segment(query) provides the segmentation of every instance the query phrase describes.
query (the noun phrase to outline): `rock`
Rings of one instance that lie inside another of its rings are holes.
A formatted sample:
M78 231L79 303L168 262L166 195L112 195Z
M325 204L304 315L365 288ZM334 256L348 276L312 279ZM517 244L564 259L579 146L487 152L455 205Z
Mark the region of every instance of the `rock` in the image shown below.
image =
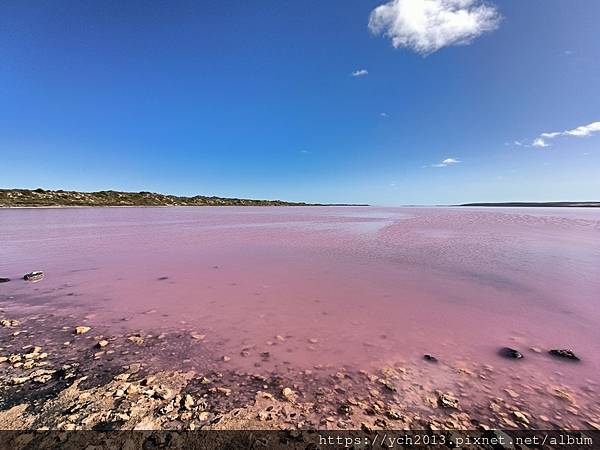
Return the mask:
M397 390L395 386L389 381L384 379L380 379L379 382L381 384L385 387L390 391L392 392L396 392Z
M48 374L44 374L33 378L33 381L42 384L48 382L52 377L52 375Z
M309 340L308 338L308 342L312 344L316 344L318 343L318 339L314 338L310 338Z
M17 320L11 320L5 319L1 321L0 320L0 325L4 327L14 327L20 325L20 322Z
M438 394L438 404L442 407L444 408L457 409L459 408L459 400L450 394L448 393L442 393Z
M363 431L368 433L373 431L373 430L372 426L365 422L361 422L360 426L362 431Z
M216 390L216 392L218 392L226 396L230 396L231 394L231 389L226 388L222 387L217 387Z
M23 276L23 280L28 281L32 281L32 282L36 281L40 281L44 277L44 273L41 271L33 271L29 273L28 273Z
M47 355L46 353L40 353L42 349L41 347L35 347L28 353L23 355L23 358L27 360L34 359L42 359L48 356Z
M281 342L285 341L285 338L283 336L279 335L275 336L275 339Z
M504 347L499 350L499 355L505 358L512 359L522 359L523 355L518 351L514 349L508 347Z
M387 417L392 420L399 420L403 417L396 411L392 410L388 410L386 414Z
M427 361L434 362L438 362L438 359L432 355L430 354L426 354L422 357Z
M0 356L0 363L2 363L8 361L8 358L3 356Z
M137 345L143 345L144 341L144 340L141 336L137 335L135 335L128 337L128 340L134 344Z
M129 373L123 373L116 375L113 379L116 381L127 381L129 378L131 374Z
M228 362L232 359L228 356L223 356L222 359L224 362Z
M529 424L530 423L528 418L525 415L525 414L520 411L513 411L513 416L520 422L521 422L525 424Z
M161 399L166 400L172 397L172 393L171 390L163 385L159 385L155 387L154 386L154 390L155 396L156 396Z
M549 351L549 355L550 354L556 357L564 358L576 361L579 361L580 359L572 350L568 349L553 349Z
M288 387L287 387L282 390L282 395L289 401L291 401L293 399L294 395L294 393L292 389Z
M195 403L194 399L193 398L190 394L186 394L183 401L183 407L188 410L190 410L194 407Z
M22 384L29 380L31 378L27 377L13 377L11 380L11 384L13 385L17 385Z
M10 278L0 277L0 283L5 283L10 281Z
M141 364L139 363L133 363L129 365L124 367L124 369L128 371L130 374L134 374L140 371L141 367Z
M191 333L191 335L192 339L201 341L205 339L206 335L197 333Z
M344 415L348 415L352 414L352 407L351 405L347 403L342 403L338 408L338 413Z
M590 420L586 421L586 424L590 426L592 429L596 430L600 430L600 423L592 421L593 420Z
M100 340L96 345L97 348L101 348L106 347L109 343L109 341L105 340Z
M512 389L507 388L503 390L512 398L515 399L520 397L520 395Z
M91 329L91 327L83 326L77 326L76 328L75 326L74 334L79 335L84 334L90 331Z

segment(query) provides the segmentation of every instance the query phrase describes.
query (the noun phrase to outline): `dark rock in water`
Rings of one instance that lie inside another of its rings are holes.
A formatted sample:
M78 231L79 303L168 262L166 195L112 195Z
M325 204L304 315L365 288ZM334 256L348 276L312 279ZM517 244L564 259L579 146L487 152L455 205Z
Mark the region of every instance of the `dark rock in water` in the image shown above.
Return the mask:
M432 362L438 362L438 359L432 355L430 354L426 354L422 357L426 360Z
M166 276L161 276L163 277L160 277L156 280L162 281L167 280L170 278Z
M0 277L0 283L5 283L10 281L10 278L8 278Z
M23 280L28 281L37 281L41 280L44 276L44 273L41 271L35 271L28 273L23 276Z
M506 358L515 359L519 359L523 358L523 355L518 351L514 349L507 347L505 347L499 350L500 357L501 356Z
M580 359L572 350L568 349L553 349L548 352L553 356L563 358L570 359L575 361L579 361Z

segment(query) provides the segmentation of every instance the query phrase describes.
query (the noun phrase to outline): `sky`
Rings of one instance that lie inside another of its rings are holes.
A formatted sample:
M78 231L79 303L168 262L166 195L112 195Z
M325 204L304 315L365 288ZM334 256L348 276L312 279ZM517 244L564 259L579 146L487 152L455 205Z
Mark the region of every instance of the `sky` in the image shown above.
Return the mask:
M3 0L0 4L0 188L150 191L181 195L196 194L297 201L367 203L376 205L445 204L484 201L600 201L600 2L584 0L488 0L333 0L189 1Z

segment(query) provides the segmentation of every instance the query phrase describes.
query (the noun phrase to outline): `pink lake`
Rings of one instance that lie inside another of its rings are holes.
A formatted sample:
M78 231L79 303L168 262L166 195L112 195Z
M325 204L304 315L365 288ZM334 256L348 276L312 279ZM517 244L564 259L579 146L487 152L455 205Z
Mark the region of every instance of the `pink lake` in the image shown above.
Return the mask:
M207 335L202 345L211 346L218 354L231 355L230 366L246 370L256 365L254 359L239 357L240 349L248 347L270 352L269 368L305 369L313 366L371 368L399 361L421 367L421 376L442 383L449 382L443 364L486 365L496 366L500 384L514 372L515 363L498 357L497 350L505 346L516 348L527 356L518 365L520 377L568 384L574 389L597 384L600 367L600 210L583 209L407 208L341 207L184 207L156 208L5 209L0 211L0 275L16 279L0 286L0 303L23 298L21 309L87 316L90 326L102 325L117 332L140 329L149 332L183 328ZM583 360L575 364L548 356L550 348L572 348ZM31 270L44 270L44 281L32 285L17 279ZM434 354L442 365L423 363L424 353Z

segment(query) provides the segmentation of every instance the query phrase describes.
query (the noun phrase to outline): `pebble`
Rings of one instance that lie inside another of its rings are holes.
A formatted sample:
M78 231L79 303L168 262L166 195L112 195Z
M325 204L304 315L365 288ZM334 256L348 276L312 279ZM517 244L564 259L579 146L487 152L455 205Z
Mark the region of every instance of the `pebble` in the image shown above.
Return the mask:
M282 394L289 402L293 398L294 394L293 390L291 388L287 387L282 390Z
M77 336L78 335L84 334L90 331L91 329L90 327L84 326L76 326L74 332Z
M136 345L141 345L144 343L144 339L142 337L136 335L128 337L128 340Z
M452 395L448 393L442 393L438 394L438 404L442 407L444 408L457 409L459 408L459 400Z

